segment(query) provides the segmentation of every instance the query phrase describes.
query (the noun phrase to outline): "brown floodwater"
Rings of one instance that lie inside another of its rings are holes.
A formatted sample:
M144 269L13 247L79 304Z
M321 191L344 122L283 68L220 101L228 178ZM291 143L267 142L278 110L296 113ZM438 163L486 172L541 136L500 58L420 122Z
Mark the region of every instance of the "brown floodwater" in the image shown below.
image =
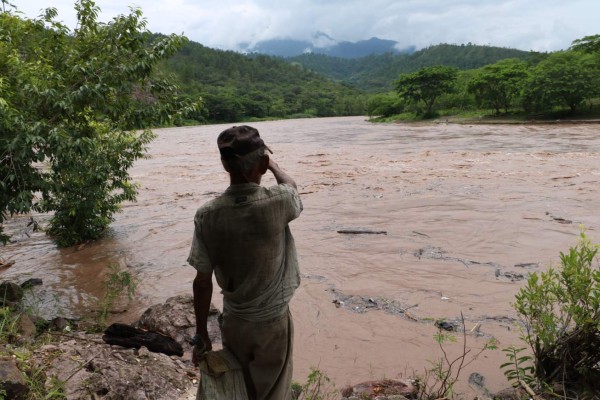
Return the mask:
M560 252L577 243L581 224L597 243L600 226L600 130L597 124L510 125L401 124L372 124L359 117L262 122L254 124L274 152L273 158L297 181L305 209L300 218L291 224L299 255L303 281L291 303L295 324L294 379L304 381L312 365L323 370L340 386L383 377L392 378L420 373L442 354L432 336L438 331L433 322L440 317L455 323L464 314L468 345L474 355L490 336L498 339L500 348L520 344L517 317L510 304L525 281L520 278L557 263ZM230 124L157 130L158 137L150 147L151 158L138 161L131 172L140 189L138 202L127 204L117 216L108 238L78 247L58 250L44 234L28 232L28 217L15 218L6 225L16 241L0 249L2 258L16 262L12 267L0 271L0 278L21 281L33 277L45 280L38 292L38 308L76 315L94 307L110 262L125 266L140 279L135 301L115 320L133 321L149 306L179 294L190 293L194 270L185 263L192 236L194 209L228 187L228 177L222 169L215 143L217 134ZM465 382L472 371L481 372L492 391L507 386L498 367L505 359L502 351L486 351L466 368L458 390L466 395L473 394ZM388 234L342 234L340 230L382 230ZM462 337L457 344L446 347L452 355L460 353ZM274 184L273 176L266 175L263 184ZM378 308L394 309L407 312L387 312ZM222 304L215 288L215 304Z

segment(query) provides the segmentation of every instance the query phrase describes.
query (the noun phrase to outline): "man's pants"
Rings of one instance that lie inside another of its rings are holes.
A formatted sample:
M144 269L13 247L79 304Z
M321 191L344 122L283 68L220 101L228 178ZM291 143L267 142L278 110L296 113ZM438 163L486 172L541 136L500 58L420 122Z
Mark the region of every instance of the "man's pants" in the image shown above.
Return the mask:
M289 311L282 316L270 321L262 322L252 322L225 315L224 314L221 328L223 341L223 345L235 354L243 368L249 397L254 400L287 400L291 398L292 361L293 343L293 324L291 315Z

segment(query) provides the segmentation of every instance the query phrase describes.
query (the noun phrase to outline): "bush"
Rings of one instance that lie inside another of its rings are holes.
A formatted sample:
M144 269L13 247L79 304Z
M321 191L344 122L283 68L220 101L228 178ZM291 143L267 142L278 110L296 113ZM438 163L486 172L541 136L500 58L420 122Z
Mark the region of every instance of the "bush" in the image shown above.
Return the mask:
M388 93L384 94L378 94L369 98L367 102L367 114L370 116L377 116L388 117L402 112L405 106L404 102L396 93Z
M64 246L97 238L105 231L123 200L134 200L136 193L128 172L133 162L145 153L145 147L152 137L148 130L138 135L137 130L181 121L187 114L197 110L199 105L178 95L178 87L153 73L158 62L170 56L184 44L187 39L177 35L152 39L145 28L146 22L140 9L132 9L130 14L118 16L108 23L98 21L99 9L92 0L78 0L75 4L78 20L77 28L73 32L56 20L57 10L49 7L39 19L30 20L10 11L0 12L0 139L0 241L7 242L8 236L2 233L2 224L10 215L34 212L55 212L50 233L57 236L59 245Z
M556 382L564 386L562 390L566 393L573 390L598 392L600 387L600 272L596 256L600 245L591 243L582 229L578 245L569 249L567 253L560 253L560 265L540 274L532 274L529 278L526 286L520 290L516 296L515 308L525 322L525 333L522 338L533 350L535 375L542 387L549 387Z

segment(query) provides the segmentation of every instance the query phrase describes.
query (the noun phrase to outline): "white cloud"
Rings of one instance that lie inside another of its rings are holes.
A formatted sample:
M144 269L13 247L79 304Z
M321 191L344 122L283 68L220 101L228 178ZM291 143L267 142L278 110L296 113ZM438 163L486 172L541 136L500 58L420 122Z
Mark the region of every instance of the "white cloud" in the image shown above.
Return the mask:
M289 38L309 40L320 30L337 40L357 41L376 37L398 41L400 48L415 45L419 48L438 43L475 43L517 48L524 50L550 51L567 48L574 39L600 33L597 18L600 13L600 2L596 0L372 0L288 0L284 2L272 0L134 0L130 4L141 7L151 31L165 33L183 33L191 39L211 47L236 50L238 42L253 42L275 38ZM129 12L126 0L95 0L102 10L101 19L106 21L117 15ZM59 18L73 28L75 18L72 0L55 0L50 4L59 10ZM48 6L48 2L40 0L13 0L21 10L31 17L38 15L39 10Z

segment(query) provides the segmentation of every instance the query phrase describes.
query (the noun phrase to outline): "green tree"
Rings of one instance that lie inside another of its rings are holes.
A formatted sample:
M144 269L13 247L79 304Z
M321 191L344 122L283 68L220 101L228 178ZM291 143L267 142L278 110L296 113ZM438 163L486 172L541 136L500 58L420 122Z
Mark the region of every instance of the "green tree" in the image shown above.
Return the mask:
M468 85L468 91L474 95L477 102L480 106L495 108L496 114L500 114L500 108L507 112L516 96L520 93L523 82L527 76L527 64L523 61L516 59L506 59L479 69L472 77Z
M399 79L395 82L395 88L399 95L409 101L417 103L422 101L425 105L425 115L431 115L436 99L443 94L451 92L456 80L458 70L453 67L439 65L432 67L425 67L413 73L407 74L402 74Z
M576 51L581 51L587 53L600 53L600 34L596 35L586 36L580 39L574 40L570 49Z
M79 0L75 5L78 17L77 27L73 32L55 20L57 11L50 7L39 19L23 19L19 13L7 11L0 12L0 155L0 228L9 215L34 211L53 212L49 232L57 237L58 244L64 246L100 237L105 231L123 200L135 200L136 186L130 182L128 170L136 159L144 156L146 145L154 138L148 127L172 123L197 108L197 104L177 96L177 86L152 74L157 62L170 56L185 43L185 37L173 35L149 42L141 10L133 7L129 15L120 15L108 23L97 22L99 9L92 0Z
M367 114L370 116L376 116L389 117L395 114L398 114L402 112L404 107L402 99L394 92L372 95L367 101Z
M564 51L551 54L534 68L530 77L526 82L524 88L524 107L526 111L550 111L553 106L568 106L571 112L575 112L578 106L585 100L595 97L598 93L600 87L598 75L599 75L598 65L595 61L594 56L572 51Z

